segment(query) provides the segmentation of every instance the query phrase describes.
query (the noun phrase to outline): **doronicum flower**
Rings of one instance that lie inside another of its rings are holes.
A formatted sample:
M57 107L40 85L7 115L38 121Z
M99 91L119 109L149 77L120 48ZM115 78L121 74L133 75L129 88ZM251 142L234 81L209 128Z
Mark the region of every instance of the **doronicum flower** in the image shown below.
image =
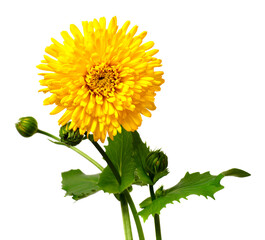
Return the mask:
M143 40L148 32L143 32L135 36L138 27L134 26L127 32L130 23L128 20L118 31L117 20L114 16L106 28L106 18L102 18L90 22L82 21L83 33L73 24L70 26L71 36L65 30L61 34L64 40L62 44L52 38L53 44L46 48L45 50L50 56L45 55L41 65L36 66L40 69L48 72L39 74L44 77L40 82L41 86L47 86L39 91L46 93L51 92L50 96L44 100L44 105L54 104L57 105L50 114L56 114L64 110L64 113L57 123L64 125L71 120L70 129L76 130L79 129L81 135L92 133L95 141L100 140L104 143L107 133L111 139L119 132L121 132L121 126L128 131L136 131L142 122L142 115L149 117L151 116L150 110L155 110L155 106L154 102L156 93L164 81L162 78L163 71L155 71L155 68L161 66L161 60L153 57L159 51L155 49L150 50L154 44L151 40L143 44Z
M17 123L15 125L17 130L20 134L21 136L26 137L30 137L37 133L38 129L38 124L35 118L31 117L21 117Z

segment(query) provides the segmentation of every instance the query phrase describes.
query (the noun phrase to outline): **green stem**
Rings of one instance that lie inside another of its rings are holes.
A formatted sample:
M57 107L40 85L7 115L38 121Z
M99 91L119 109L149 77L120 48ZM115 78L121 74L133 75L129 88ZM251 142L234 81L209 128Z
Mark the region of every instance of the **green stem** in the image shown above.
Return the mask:
M135 207L135 205L127 189L122 193L124 194L129 205L134 218L138 233L139 239L140 240L145 240L145 239L142 227L139 216ZM96 142L91 138L89 138L89 139L99 152L106 161L110 167L116 178L119 183L121 183L121 178L118 172L113 164L106 153L97 142Z
M103 171L104 168L96 161L86 154L77 148L73 146L67 145L65 143L65 147L66 146L73 150L88 160L94 165L101 171ZM54 139L60 142L62 141L57 137L51 134L44 131L38 129L37 133L39 133L45 135Z
M103 167L96 161L83 152L77 148L73 146L69 146L69 148L80 154L82 156L88 160L93 164L101 171L103 171L104 167Z
M160 219L158 214L155 214L154 219L155 228L156 234L156 240L162 240L161 231L160 223ZM154 191L153 185L149 185L149 188L152 201L154 201L156 198Z
M106 161L108 165L111 169L113 173L119 184L121 184L121 178L119 173L114 165L108 156L98 143L96 141L89 139L99 152L102 156L105 161Z
M61 141L59 138L47 132L43 131L39 129L38 129L37 133L39 133L45 135L54 139L58 141Z
M133 239L132 234L130 219L129 211L127 202L125 197L124 194L120 194L120 200L122 213L123 223L124 228L125 240L131 240Z
M129 205L134 218L135 223L137 228L139 239L140 240L145 240L145 239L142 227L139 216L137 212L136 208L132 199L128 190L126 190L123 192L126 198Z

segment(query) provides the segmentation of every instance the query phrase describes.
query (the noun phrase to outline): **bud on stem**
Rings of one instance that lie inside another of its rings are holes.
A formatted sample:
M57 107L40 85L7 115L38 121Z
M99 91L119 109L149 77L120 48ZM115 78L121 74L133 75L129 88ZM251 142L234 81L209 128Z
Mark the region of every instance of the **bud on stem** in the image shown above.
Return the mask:
M167 169L168 163L168 159L166 155L161 150L157 150L149 153L145 160L145 165L144 167L147 173L150 175L154 176L162 172Z
M78 128L75 132L74 130L69 128L71 123L70 121L69 123L68 123L60 128L59 135L61 139L61 142L68 144L66 145L74 146L78 145L83 139L84 136L80 134L79 130Z
M34 135L38 130L38 124L35 118L31 117L24 117L20 118L18 123L15 125L18 132L24 137L30 137Z

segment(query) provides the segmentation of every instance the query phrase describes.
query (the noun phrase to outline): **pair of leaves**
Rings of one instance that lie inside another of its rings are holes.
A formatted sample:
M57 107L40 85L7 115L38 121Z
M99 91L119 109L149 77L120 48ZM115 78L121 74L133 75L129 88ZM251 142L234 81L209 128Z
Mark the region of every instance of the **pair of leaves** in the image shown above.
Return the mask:
M114 194L122 192L133 184L145 185L148 184L153 185L153 182L146 173L143 167L143 162L150 151L146 144L142 142L141 138L137 132L128 132L122 129L122 133L116 135L113 141L108 138L108 146L106 146L106 153L118 171L121 177L121 183L119 184L111 170L108 166L104 169L102 173L93 175L86 175L79 170L72 170L68 172L62 173L63 180L62 183L67 195L71 195L73 199L78 200L91 195L101 190ZM214 194L218 191L224 188L220 183L221 179L226 176L245 177L251 175L241 169L231 169L216 176L212 175L208 172L201 174L197 172L191 174L187 172L185 176L181 179L179 183L165 191L161 186L156 193L156 198L153 202L150 197L143 201L139 206L144 209L138 213L140 214L145 221L150 215L160 214L160 212L166 205L175 201L178 201L182 198L187 199L188 196L193 194L206 197L210 197L214 199Z
M153 202L149 197L141 203L140 207L144 209L138 213L143 217L145 222L150 215L160 214L161 209L165 207L168 203L173 203L173 201L178 201L182 198L187 199L187 196L194 194L199 196L201 195L205 197L210 197L214 199L214 194L218 191L224 188L220 183L221 179L226 176L245 177L250 176L250 174L242 170L234 168L224 172L216 176L212 175L208 172L201 174L197 172L191 174L187 172L185 176L180 181L180 182L171 188L164 190L163 187L159 188L156 193L156 198Z
M216 176L212 175L208 172L201 174L197 172L191 174L187 172L185 176L181 179L179 183L172 187L166 190L163 189L163 187L159 188L156 192L156 198L153 202L149 197L141 203L140 207L144 209L139 213L143 218L145 222L150 215L160 214L161 209L167 206L166 205L175 201L179 202L181 198L187 199L187 196L195 194L200 196L201 195L205 197L210 197L214 199L214 194L220 190L224 188L220 183L221 179L226 176L245 177L250 176L250 174L242 170L234 168L224 172ZM62 188L66 191L66 195L72 196L73 200L78 200L84 198L102 190L99 185L100 174L90 175L86 175L79 170L70 170L70 171L62 173L63 182L62 180L63 187Z
M73 199L78 200L88 196L100 190L110 193L120 193L122 192L133 184L139 184L141 185L152 184L151 180L144 170L142 162L143 162L150 151L146 144L142 142L138 132L128 132L122 128L122 132L117 134L112 142L112 140L108 138L108 145L105 147L107 156L108 156L121 176L121 181L120 185L108 165L100 174L92 175L86 175L79 170L71 170L71 171L62 173L62 188L66 191L66 195L71 195Z
M108 146L105 147L106 153L118 171L121 178L121 184L119 184L109 166L104 169L100 177L99 181L99 185L103 191L111 193L120 193L122 192L133 184L139 184L141 185L152 184L152 182L148 175L145 172L142 163L150 151L148 147L142 141L138 133L139 132L128 132L125 130L123 128L121 133L116 135L113 141L108 138Z

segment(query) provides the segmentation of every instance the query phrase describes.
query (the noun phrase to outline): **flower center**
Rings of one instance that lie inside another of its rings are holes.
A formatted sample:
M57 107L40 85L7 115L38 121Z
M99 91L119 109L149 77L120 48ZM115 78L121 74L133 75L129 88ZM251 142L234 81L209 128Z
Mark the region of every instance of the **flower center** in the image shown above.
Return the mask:
M116 67L114 66L110 66L105 64L101 64L101 65L94 66L89 69L85 78L88 88L93 92L100 95L107 96L105 97L110 96L111 93L115 91L115 88L119 82L120 78L119 74Z

